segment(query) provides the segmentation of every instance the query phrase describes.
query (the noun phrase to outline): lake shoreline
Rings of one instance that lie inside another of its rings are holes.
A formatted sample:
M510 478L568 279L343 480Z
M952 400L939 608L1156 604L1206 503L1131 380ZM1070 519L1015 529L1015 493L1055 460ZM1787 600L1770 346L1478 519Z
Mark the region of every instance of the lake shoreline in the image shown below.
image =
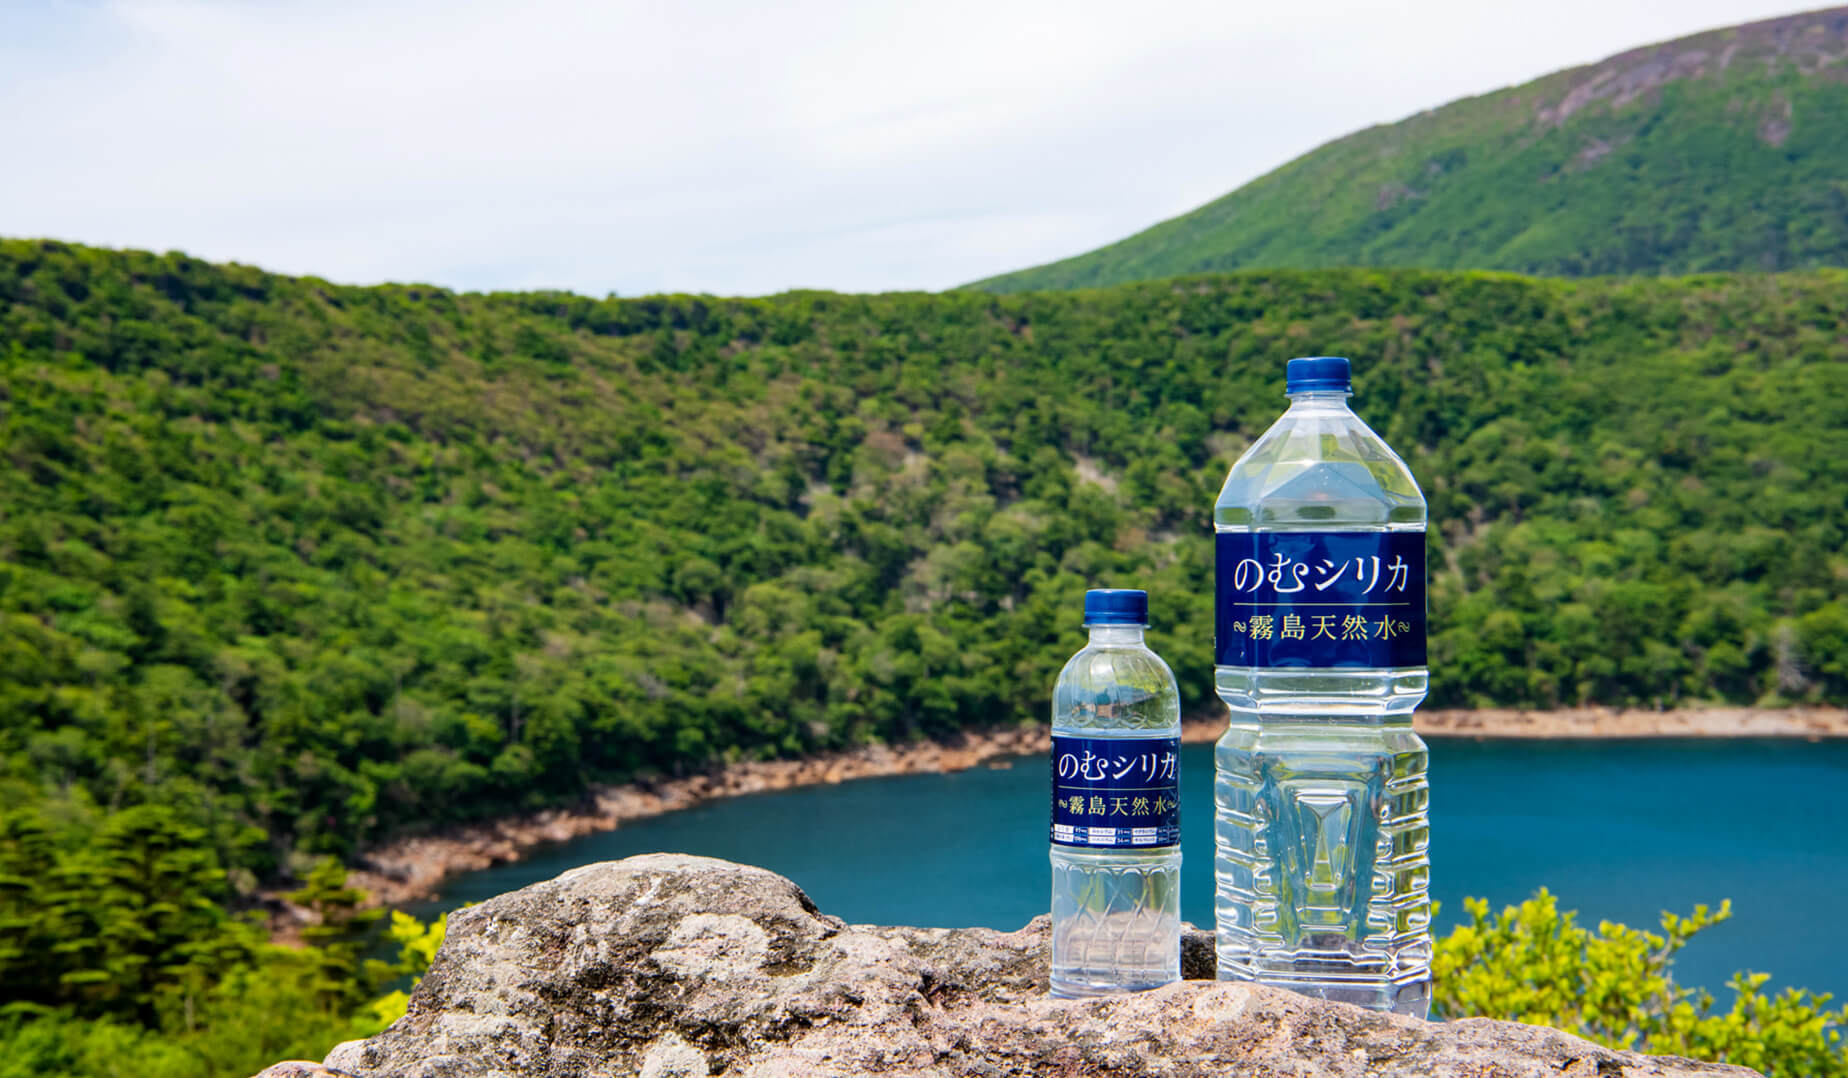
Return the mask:
M900 746L875 745L803 759L741 762L690 776L592 788L578 804L397 839L360 854L348 884L367 891L370 903L394 906L435 897L445 881L461 874L521 860L532 850L717 799L867 778L956 771L978 766L1011 766L1004 758L1049 752L1049 728L1041 726L963 733L951 742L922 742ZM1848 737L1848 710L1833 708L1710 708L1667 711L1584 708L1547 711L1499 709L1418 712L1414 726L1424 737L1501 739L1778 737L1811 739ZM1183 724L1183 740L1191 744L1215 741L1226 728L1225 720L1200 718Z

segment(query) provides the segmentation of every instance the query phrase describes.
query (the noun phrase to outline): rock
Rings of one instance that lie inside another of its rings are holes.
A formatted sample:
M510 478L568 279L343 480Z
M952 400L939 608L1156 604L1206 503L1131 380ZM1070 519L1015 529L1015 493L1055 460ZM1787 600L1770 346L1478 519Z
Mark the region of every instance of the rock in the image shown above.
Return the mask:
M355 1078L346 1072L335 1070L318 1063L307 1061L285 1061L273 1065L258 1074L255 1078Z
M1092 1001L1055 1001L1046 997L1048 926L1044 917L1015 932L852 926L820 912L794 883L764 870L704 858L653 855L588 866L451 915L445 943L401 1019L382 1035L336 1047L326 1065L361 1077L440 1078L639 1075L654 1078L723 1075L763 1078L830 1076L1213 1075L1536 1076L1601 1078L1753 1074L1740 1068L1613 1051L1549 1029L1480 1019L1443 1024L1383 1015L1253 985L1187 981L1152 992ZM1185 952L1188 973L1211 975L1211 937L1191 932Z

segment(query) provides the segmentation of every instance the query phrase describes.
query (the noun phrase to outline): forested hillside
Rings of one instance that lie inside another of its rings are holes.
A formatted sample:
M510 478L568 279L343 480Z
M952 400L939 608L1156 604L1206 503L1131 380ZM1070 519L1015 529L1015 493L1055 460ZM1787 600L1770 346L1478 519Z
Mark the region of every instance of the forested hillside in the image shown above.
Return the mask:
M1647 46L1522 85L1466 99L1336 140L1196 210L1094 252L978 282L974 287L1000 291L1087 287L1246 267L1393 266L1494 269L1552 275L1670 274L1848 265L1848 7L1834 7Z
M0 803L26 809L74 848L133 806L163 805L246 890L391 832L569 799L590 782L1041 718L1057 665L1079 643L1079 593L1090 584L1149 586L1158 647L1179 673L1188 710L1211 711L1209 503L1233 457L1280 412L1282 361L1298 353L1354 356L1358 409L1407 457L1430 497L1434 706L1848 701L1848 273L1581 283L1418 271L1273 272L1192 279L1082 294L688 297L598 301L561 294L459 295L427 287L352 288L169 257L9 241L0 259Z
M1302 353L1354 356L1359 410L1407 457L1430 497L1434 705L1848 701L1848 272L1583 283L1420 271L1280 271L1187 279L1074 294L587 298L559 294L459 295L428 287L355 288L166 256L0 241L0 1044L34 1074L134 1056L147 1074L222 1072L331 1041L390 972L359 973L357 922L335 865L384 835L574 798L588 783L1043 717L1052 676L1080 640L1079 594L1089 585L1143 585L1190 712L1212 711L1209 503L1232 459L1280 412L1283 360ZM232 914L261 885L303 880L329 920L322 951L279 952Z

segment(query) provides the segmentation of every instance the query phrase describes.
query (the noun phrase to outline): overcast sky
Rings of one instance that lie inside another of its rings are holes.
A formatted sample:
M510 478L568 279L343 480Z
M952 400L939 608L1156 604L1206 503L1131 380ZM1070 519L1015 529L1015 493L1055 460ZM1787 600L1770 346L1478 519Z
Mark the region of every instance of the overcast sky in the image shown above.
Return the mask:
M0 236L49 236L107 246L168 249L348 282L424 281L465 289L559 287L597 296L665 291L760 294L796 287L933 290L1087 250L1194 207L1341 134L1653 41L1817 6L1752 0L1431 0L1423 4L1308 1L773 0L565 3L546 0L399 0L347 3L0 0Z

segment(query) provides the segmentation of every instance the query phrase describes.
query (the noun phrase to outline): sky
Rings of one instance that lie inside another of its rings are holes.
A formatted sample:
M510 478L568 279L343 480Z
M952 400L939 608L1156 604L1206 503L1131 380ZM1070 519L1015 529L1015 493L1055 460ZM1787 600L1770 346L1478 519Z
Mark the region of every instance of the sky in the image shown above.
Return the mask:
M172 251L349 283L422 282L469 290L559 288L594 296L684 291L749 296L805 287L852 291L933 290L1083 252L1195 207L1345 133L1663 39L1815 7L1757 0L1428 0L1422 3L1219 0L670 0L666 2L230 0L0 0L0 234Z

